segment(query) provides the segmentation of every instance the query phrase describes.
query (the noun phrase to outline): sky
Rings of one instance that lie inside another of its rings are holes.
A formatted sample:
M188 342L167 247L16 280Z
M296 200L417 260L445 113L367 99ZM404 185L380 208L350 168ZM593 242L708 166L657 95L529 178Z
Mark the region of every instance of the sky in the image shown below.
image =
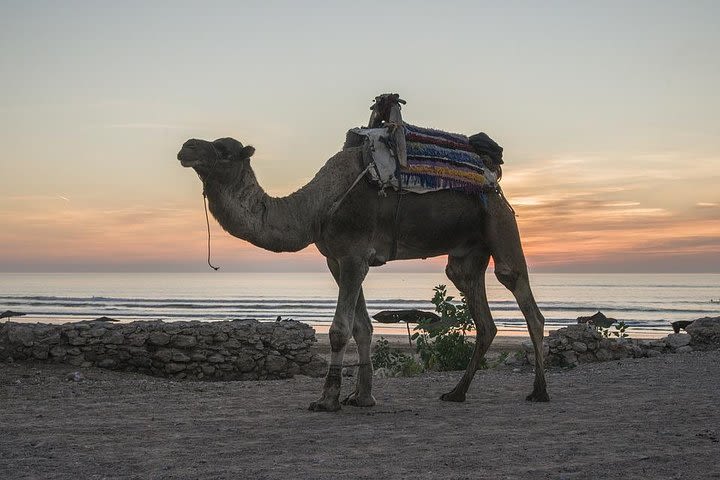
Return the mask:
M256 1L0 1L0 271L192 271L206 269L206 229L200 183L194 172L180 167L175 155L186 139L231 136L258 149L251 162L261 184L271 195L285 196L305 184L342 145L347 129L367 123L371 100L382 92L398 92L408 102L402 113L407 122L467 134L485 131L506 149L502 188L515 209L530 269L539 272L720 272L720 28L720 1L527 1ZM229 236L212 220L213 261L227 271L312 271L326 268L314 246L293 254L273 254ZM389 270L437 271L445 260L395 262Z

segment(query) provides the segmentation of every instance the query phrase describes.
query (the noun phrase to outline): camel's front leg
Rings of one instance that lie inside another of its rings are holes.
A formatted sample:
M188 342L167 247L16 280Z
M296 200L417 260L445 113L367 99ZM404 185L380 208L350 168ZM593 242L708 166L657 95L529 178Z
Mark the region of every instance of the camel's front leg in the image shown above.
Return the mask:
M329 331L331 350L331 359L322 394L319 400L311 403L309 409L313 411L336 411L340 409L339 397L341 384L341 376L344 353L353 328L354 313L362 283L369 269L367 261L360 258L346 257L338 259L339 271L339 292L336 310L332 324Z
M362 288L362 286L359 291L358 298L355 309L353 325L353 337L357 345L359 361L358 372L355 390L342 401L342 404L361 407L366 407L373 406L377 403L372 395L372 385L373 367L370 353L373 329L366 305ZM328 257L327 262L328 266L338 286L340 285L340 269L338 261Z
M359 361L358 371L355 390L341 403L348 405L360 407L367 407L374 406L376 402L372 394L372 386L373 366L370 352L373 328L371 322L366 306L362 290L361 288L355 310L355 316L353 328L353 337L357 345Z

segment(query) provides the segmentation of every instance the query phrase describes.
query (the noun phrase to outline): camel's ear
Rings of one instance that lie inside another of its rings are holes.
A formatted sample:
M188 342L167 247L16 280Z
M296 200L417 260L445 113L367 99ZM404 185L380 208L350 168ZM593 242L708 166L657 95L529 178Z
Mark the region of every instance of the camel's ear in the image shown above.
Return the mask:
M255 152L255 148L252 146L246 146L240 151L240 155L239 155L241 159L249 159Z

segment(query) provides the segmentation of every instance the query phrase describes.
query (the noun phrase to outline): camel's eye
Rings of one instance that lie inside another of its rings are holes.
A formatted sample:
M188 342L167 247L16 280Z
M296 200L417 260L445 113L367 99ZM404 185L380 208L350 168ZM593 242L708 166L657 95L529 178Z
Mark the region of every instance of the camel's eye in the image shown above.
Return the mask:
M221 159L228 159L229 155L229 152L227 148L223 145L219 143L215 143L213 144Z

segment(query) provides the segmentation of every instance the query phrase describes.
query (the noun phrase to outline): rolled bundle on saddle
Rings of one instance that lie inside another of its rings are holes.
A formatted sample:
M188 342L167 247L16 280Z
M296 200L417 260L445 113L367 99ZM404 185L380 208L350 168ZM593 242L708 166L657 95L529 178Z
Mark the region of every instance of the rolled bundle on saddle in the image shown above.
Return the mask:
M446 189L475 193L498 189L502 160L502 148L483 132L469 138L464 135L410 125L403 121L400 112L400 104L406 104L397 94L384 94L375 98L368 127L351 129L348 133L345 147L365 145L366 164L370 165L369 178L382 189L389 187L399 190L423 193Z

